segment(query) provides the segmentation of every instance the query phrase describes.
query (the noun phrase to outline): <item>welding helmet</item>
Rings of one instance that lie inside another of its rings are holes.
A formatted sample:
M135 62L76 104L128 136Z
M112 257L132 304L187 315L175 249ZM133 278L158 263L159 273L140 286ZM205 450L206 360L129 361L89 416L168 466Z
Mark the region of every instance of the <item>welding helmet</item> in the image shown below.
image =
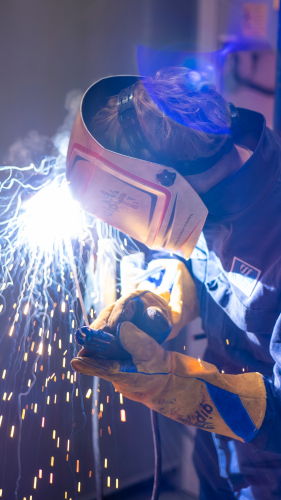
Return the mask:
M188 258L195 246L204 225L208 210L198 195L179 172L179 166L174 167L163 159L157 159L157 163L125 155L106 149L91 133L91 121L98 111L107 104L108 98L118 95L119 118L128 141L133 150L143 147L142 143L145 139L139 125L133 103L133 86L140 78L133 76L115 76L101 79L88 89L82 99L81 106L74 123L68 149L66 174L73 197L80 202L84 210L133 238L153 249L161 249L171 252L181 251L184 257Z

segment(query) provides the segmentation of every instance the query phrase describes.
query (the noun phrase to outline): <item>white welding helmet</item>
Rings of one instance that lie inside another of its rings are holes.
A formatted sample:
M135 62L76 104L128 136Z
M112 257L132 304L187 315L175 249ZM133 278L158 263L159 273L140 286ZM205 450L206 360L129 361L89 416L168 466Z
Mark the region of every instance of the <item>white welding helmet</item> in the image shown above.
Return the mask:
M133 238L153 249L162 249L172 252L181 251L185 258L189 257L195 246L204 225L208 210L198 195L177 170L170 166L134 158L105 149L90 133L91 120L100 109L105 106L110 97L121 93L121 113L127 119L127 139L132 126L133 100L133 86L140 78L132 76L115 76L102 79L91 86L85 93L71 133L67 158L67 177L73 197L80 202L84 210ZM133 140L129 137L130 146ZM137 120L133 117L134 125ZM125 90L122 98L122 89Z

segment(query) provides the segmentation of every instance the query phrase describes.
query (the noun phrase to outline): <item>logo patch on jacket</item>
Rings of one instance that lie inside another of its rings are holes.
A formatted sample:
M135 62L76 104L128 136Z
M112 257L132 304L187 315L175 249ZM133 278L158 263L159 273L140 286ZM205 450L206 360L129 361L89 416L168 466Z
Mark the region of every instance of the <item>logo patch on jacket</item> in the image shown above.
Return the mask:
M247 296L249 297L253 291L253 290L257 283L261 273L261 270L260 270L240 259L234 256L230 272L228 277L230 282L231 282L238 288Z

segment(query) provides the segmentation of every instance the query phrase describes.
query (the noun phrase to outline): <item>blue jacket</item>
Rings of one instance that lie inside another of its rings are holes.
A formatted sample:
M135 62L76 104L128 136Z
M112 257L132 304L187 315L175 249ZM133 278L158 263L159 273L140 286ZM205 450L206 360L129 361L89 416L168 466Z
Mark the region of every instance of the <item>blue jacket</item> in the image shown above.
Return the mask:
M281 499L281 175L281 140L266 125L264 117L258 113L239 108L239 135L235 140L253 150L253 154L240 170L222 181L201 198L210 211L201 236L187 264L196 284L203 325L208 341L208 347L204 359L227 373L237 374L246 371L257 371L264 375L267 393L267 408L264 421L258 433L250 443L245 444L217 436L213 439L220 468L220 476L225 478L233 491L249 491L249 495L236 498ZM210 463L210 476L215 474Z

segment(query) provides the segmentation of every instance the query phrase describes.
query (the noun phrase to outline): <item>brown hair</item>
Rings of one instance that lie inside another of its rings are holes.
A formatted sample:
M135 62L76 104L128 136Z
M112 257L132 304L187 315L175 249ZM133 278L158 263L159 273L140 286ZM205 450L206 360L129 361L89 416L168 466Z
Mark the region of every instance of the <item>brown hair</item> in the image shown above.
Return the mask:
M139 122L144 134L152 149L171 161L193 161L199 158L212 156L220 149L230 135L231 116L228 103L208 84L194 85L191 78L192 74L191 69L175 67L159 70L154 77L145 78L135 84L134 95L134 102ZM134 156L124 134L118 119L117 95L109 99L107 106L101 109L92 120L91 134L106 148L130 156Z

